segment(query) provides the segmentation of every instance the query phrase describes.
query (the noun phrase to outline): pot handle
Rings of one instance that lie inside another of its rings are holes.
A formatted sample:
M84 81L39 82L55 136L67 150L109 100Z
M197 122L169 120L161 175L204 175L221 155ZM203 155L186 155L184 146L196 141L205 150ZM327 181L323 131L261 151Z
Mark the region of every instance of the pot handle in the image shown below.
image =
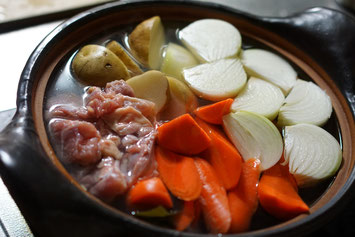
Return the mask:
M33 121L29 116L23 116L17 111L14 117L8 126L0 133L0 173L2 179L16 203L19 207L24 217L31 215L37 211L37 215L41 215L39 210L52 209L46 200L55 200L55 197L60 188L52 188L61 185L58 181L51 178L56 171L48 158L45 158L44 152L34 128ZM55 190L52 192L46 192L51 189Z

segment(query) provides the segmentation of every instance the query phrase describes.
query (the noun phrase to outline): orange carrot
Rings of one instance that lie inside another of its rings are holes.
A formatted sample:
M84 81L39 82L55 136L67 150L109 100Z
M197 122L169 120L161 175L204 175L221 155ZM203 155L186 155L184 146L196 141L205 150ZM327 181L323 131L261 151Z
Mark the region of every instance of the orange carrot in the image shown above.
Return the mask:
M199 107L195 110L194 111L195 115L207 122L214 124L223 124L222 117L230 112L230 108L232 103L233 103L233 99L229 98L219 102L212 104L200 107Z
M225 189L229 190L237 185L240 176L242 163L242 159L238 151L218 130L214 125L210 125L198 118L196 118L196 121L203 130L210 136L211 140L211 145L202 153L202 157L208 160L213 167L216 172L219 179L223 185Z
M165 148L175 152L187 155L191 155L200 153L207 148L210 144L211 140L207 134L203 130L189 114L185 114L161 125L158 129L158 144Z
M189 157L180 155L157 146L155 150L155 155L158 166L158 169L160 176L167 187L171 192L175 196L180 199L187 201L196 200L200 195L201 189L202 187L198 172L194 163L194 159Z
M199 173L202 184L203 184L201 194L199 198L199 202L201 206L203 215L204 217L205 223L210 232L215 234L218 233L226 233L230 227L231 219L231 214L229 208L227 195L225 189L221 186L219 182L216 174L213 168L206 160L199 158L195 158L195 164Z
M243 163L242 167L241 176L237 187L229 192L228 195L229 204L232 218L231 225L229 231L231 233L238 233L247 231L249 229L252 217L256 210L258 205L258 198L257 193L258 185L260 174L260 160L256 159L250 159Z
M264 172L261 178L258 189L258 194L260 203L264 210L265 210L270 214L281 220L287 220L292 218L300 214L309 212L309 207L306 205L298 194L297 190L294 185L288 170L288 166L283 166L278 163L269 169Z
M189 227L191 225L195 218L195 201L185 201L184 204L183 210L178 214L174 217L174 222L176 230L182 231Z
M161 205L167 208L172 208L173 205L172 200L168 191L159 177L155 177L140 181L131 188L128 193L127 197L127 201L128 205L132 207L132 206L146 209L154 207Z

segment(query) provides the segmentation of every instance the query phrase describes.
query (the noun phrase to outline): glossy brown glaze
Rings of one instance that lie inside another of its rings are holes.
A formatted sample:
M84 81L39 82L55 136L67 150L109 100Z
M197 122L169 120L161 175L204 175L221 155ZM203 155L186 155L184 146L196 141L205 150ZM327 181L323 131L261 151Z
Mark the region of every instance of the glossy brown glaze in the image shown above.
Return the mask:
M83 13L67 21L50 34L35 50L24 69L19 86L17 106L18 110L13 122L5 129L0 138L0 171L5 182L36 236L110 236L118 234L137 236L176 236L182 234L176 231L151 224L134 218L105 204L85 191L68 173L58 160L48 140L43 117L43 103L47 84L56 66L65 55L71 54L88 42L119 27L137 23L151 16L160 15L163 20L193 21L202 18L218 18L234 24L243 34L273 49L295 64L328 93L332 100L334 111L339 123L342 138L343 154L343 163L332 185L311 208L311 214L299 216L287 222L241 235L251 234L255 236L274 235L295 235L309 233L329 220L329 215L336 215L351 197L351 191L354 187L355 172L354 168L355 158L354 96L355 56L355 20L338 12L321 8L313 9L289 18L259 18L217 5L180 1L167 1L165 2L150 2L112 3ZM199 236L201 235L183 232L182 236Z

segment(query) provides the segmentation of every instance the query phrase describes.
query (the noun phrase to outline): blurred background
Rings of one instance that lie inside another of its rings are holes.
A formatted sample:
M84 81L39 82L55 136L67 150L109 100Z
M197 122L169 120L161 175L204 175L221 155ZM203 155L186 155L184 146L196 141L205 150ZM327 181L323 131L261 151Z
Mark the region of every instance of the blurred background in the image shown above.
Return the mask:
M1 83L0 90L0 131L6 126L11 119L15 111L17 85L23 68L29 56L39 42L52 30L66 19L78 13L91 7L111 1L105 0L0 0L0 79ZM216 2L252 14L260 16L281 17L288 16L312 7L325 7L341 11L354 17L354 13L355 1L351 0L209 0L209 2ZM0 237L26 236L33 236L30 230L17 207L8 192L0 177ZM323 236L333 236L332 230L328 229Z

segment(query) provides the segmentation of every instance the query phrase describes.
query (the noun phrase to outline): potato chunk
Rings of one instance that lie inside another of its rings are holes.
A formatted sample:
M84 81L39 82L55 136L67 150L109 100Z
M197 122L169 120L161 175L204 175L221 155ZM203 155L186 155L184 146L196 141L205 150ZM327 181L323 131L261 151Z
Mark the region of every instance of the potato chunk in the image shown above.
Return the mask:
M112 51L117 57L121 59L121 60L127 68L129 72L131 77L142 74L143 72L140 68L126 52L120 44L116 41L110 41L106 46L106 48Z
M127 84L131 86L133 89L136 97L148 100L154 102L156 106L155 108L157 113L164 107L167 101L168 80L164 74L160 72L155 70L151 70L140 75L134 77L127 80Z
M170 120L175 118L186 113L189 113L196 109L198 105L198 99L190 89L185 83L173 77L167 76L168 81L169 85L168 94L168 100L167 104L163 110L160 115L160 119L165 120Z
M159 16L155 16L140 23L133 31L129 36L129 45L133 55L146 67L153 69L159 69L161 62L162 58L162 54L161 50L164 43L165 39L164 29Z
M112 52L103 46L97 45L86 45L77 53L73 60L72 67L74 72L78 79L87 84L93 86L105 86L106 83L111 81L130 78L129 72L126 67L120 59Z

